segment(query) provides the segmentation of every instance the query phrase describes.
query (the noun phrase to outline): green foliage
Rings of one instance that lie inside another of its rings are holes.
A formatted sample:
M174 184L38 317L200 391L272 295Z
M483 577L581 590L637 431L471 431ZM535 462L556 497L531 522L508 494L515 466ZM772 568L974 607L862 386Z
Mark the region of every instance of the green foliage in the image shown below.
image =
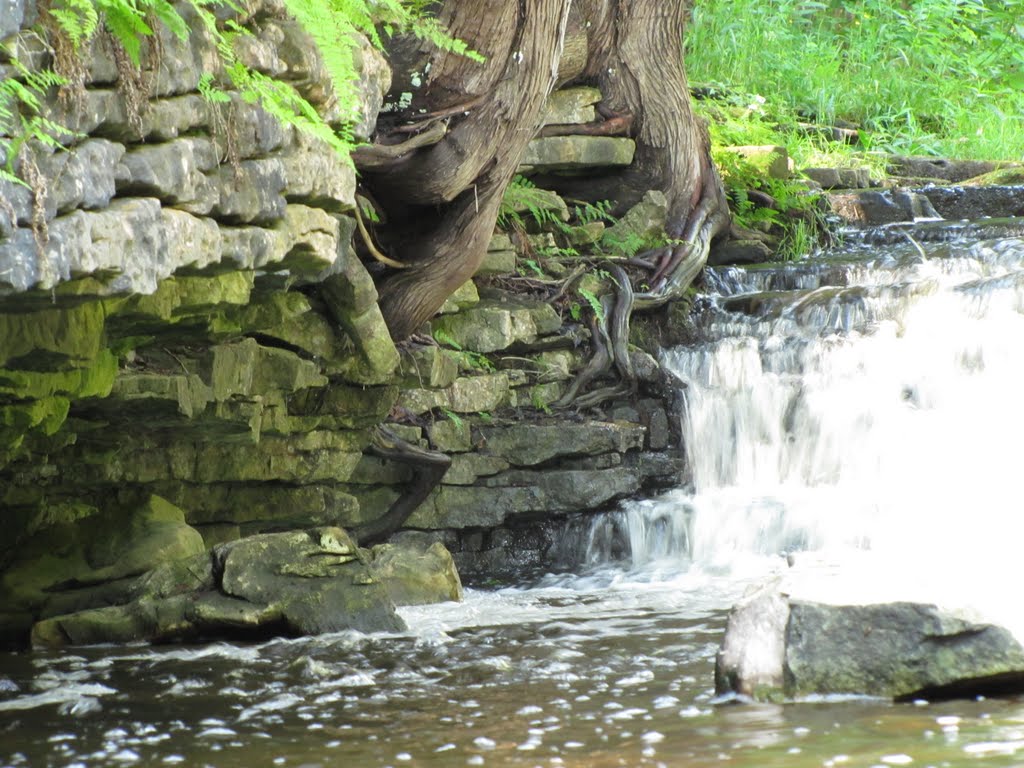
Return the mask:
M524 228L525 224L521 212L526 212L539 227L553 225L565 227L563 223L548 206L552 196L548 191L538 188L532 181L518 174L507 186L500 206L497 223L499 227L506 228L514 226Z
M599 298L591 291L582 287L578 287L577 292L587 303L598 319L602 322L604 321L604 309Z
M663 239L652 240L644 237L635 231L630 231L620 234L610 230L605 233L600 244L602 248L611 254L623 258L631 258L643 251L666 244Z
M1024 0L822 0L704 0L696 4L687 37L687 69L692 82L722 83L743 93L765 94L788 114L829 124L845 119L861 126L862 141L875 150L1008 160L1024 156ZM755 113L764 104L747 102Z
M492 361L482 353L465 349L450 334L439 328L433 331L434 339L440 344L448 346L457 353L461 366L473 370L488 372L493 372L495 367Z
M819 205L819 194L809 192L800 181L782 180L771 177L762 166L727 148L713 147L712 155L728 192L735 222L742 227L769 232L780 236L781 242L777 252L781 259L797 258L811 252L826 230L827 223ZM770 196L776 202L776 207L758 206L750 199L749 190L758 190Z
M455 427L461 430L464 424L464 420L456 413L447 409L442 409L442 411L447 418L455 425Z
M12 59L11 64L18 76L0 80L0 135L12 138L0 141L0 158L3 162L0 172L0 180L27 186L15 173L15 165L22 147L27 141L34 141L47 146L61 147L58 137L69 133L66 129L41 115L41 100L48 89L63 84L64 80L51 71L29 72L18 59Z
M551 409L543 396L544 393L542 387L533 387L531 390L531 403L535 409L542 412L548 416L552 413Z
M610 201L605 200L592 203L583 203L574 207L572 212L579 223L584 225L597 221L605 221L611 223L615 223L616 219L610 212L612 205Z

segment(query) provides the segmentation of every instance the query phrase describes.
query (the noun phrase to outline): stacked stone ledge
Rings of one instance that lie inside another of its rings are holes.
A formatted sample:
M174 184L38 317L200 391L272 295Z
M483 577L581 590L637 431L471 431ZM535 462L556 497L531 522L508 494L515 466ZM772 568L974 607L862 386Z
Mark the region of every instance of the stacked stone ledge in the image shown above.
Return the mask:
M40 208L25 187L3 184L0 194L13 215L0 215L0 505L8 533L0 547L0 640L46 644L185 638L202 634L397 628L393 604L457 598L462 592L455 566L479 575L542 565L552 545L552 521L603 508L644 489L676 483L681 474L676 423L653 375L635 399L613 405L601 421L585 422L551 414L534 427L518 417L550 407L584 360L581 339L549 306L469 282L452 297L431 328L462 347L396 350L381 316L372 279L352 250L355 174L326 147L281 125L240 98L214 108L197 95L199 76L215 64L200 35L184 44L163 32L149 107L134 119L116 88L112 55L99 44L90 63L90 81L71 127L83 134L64 152L36 154L47 189ZM451 453L453 468L392 545L348 554L345 531L380 516L402 490L407 470L367 455L371 429L396 412L407 415L401 436ZM243 55L254 68L294 81L313 102L329 100L322 68L295 23L270 21ZM357 135L369 137L390 76L381 56L366 44L360 65L364 103ZM496 235L482 278L515 270L516 251L507 236ZM232 579L226 564L239 564L257 550L275 553L271 570ZM17 28L0 27L18 58L46 67L46 59ZM25 26L36 20L32 0L13 0ZM303 590L337 612L315 616ZM465 352L490 356L494 370L476 368ZM573 119L591 120L592 100Z

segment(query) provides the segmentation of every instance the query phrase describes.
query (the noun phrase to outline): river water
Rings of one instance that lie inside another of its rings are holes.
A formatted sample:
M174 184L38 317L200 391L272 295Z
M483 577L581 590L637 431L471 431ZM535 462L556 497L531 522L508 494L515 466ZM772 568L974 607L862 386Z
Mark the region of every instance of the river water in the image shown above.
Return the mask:
M784 555L801 550L839 567L855 553L880 592L914 585L1019 629L1022 620L1019 556L1024 524L1019 489L1024 412L1017 402L1024 366L1024 239L847 247L822 257L779 267L711 270L700 302L703 339L664 358L685 381L692 484L656 498L634 502L595 521L571 569L499 590L468 589L465 603L402 610L411 630L396 636L339 635L247 645L101 647L0 656L0 764L39 766L170 765L252 766L498 766L894 766L1024 765L1024 698L901 704L853 697L758 705L715 697L711 674L729 606L751 586L787 567Z

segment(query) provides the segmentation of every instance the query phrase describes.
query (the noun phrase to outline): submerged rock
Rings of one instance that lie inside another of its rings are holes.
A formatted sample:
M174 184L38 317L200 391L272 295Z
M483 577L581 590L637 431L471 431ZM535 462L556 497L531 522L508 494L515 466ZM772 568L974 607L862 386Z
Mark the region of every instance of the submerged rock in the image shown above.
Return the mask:
M869 695L898 699L971 697L984 694L1024 691L1024 649L1008 629L968 618L963 612L919 601L850 600L848 595L805 597L799 584L783 577L769 584L733 608L716 662L715 679L717 693L734 692L761 700L837 694Z

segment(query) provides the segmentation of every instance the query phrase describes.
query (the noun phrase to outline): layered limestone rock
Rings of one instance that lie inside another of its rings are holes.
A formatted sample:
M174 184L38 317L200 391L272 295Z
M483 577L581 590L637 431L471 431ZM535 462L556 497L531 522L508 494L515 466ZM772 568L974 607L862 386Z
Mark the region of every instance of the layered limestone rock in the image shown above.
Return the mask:
M566 203L549 193L544 211L562 229L495 235L485 267L453 295L428 329L437 342L395 346L382 319L373 279L354 248L355 177L351 167L324 144L284 126L234 93L214 105L197 92L200 75L219 66L205 33L182 42L160 29L161 67L142 54L152 84L150 101L137 111L115 85L117 70L109 45L97 43L87 64L86 93L74 110L53 102L50 113L78 132L61 152L38 149L35 161L46 188L0 183L0 508L8 534L0 539L0 640L51 645L225 635L400 629L392 606L460 598L458 569L479 576L541 566L557 538L556 526L646 489L675 484L682 475L677 414L650 357L636 390L590 422L550 411L588 357L580 296L558 305L517 294L500 281L519 278L527 253L599 241L606 232L602 221L570 228ZM250 5L240 24L262 23L261 34L242 41L239 56L256 70L291 82L331 120L336 106L315 47L296 23ZM384 421L408 443L449 453L453 466L392 544L363 552L347 533L380 518L406 490L413 470L372 454L373 429ZM369 137L391 74L380 55L367 43L356 50L360 100L355 136ZM0 39L23 61L46 67L50 56L18 31L38 19L31 0L7 0L12 13L0 13ZM551 100L550 121L591 122L599 92L578 88ZM630 140L580 136L612 149L601 165L629 162ZM656 229L665 204L651 197L629 228ZM599 290L602 278L585 276L589 288Z

